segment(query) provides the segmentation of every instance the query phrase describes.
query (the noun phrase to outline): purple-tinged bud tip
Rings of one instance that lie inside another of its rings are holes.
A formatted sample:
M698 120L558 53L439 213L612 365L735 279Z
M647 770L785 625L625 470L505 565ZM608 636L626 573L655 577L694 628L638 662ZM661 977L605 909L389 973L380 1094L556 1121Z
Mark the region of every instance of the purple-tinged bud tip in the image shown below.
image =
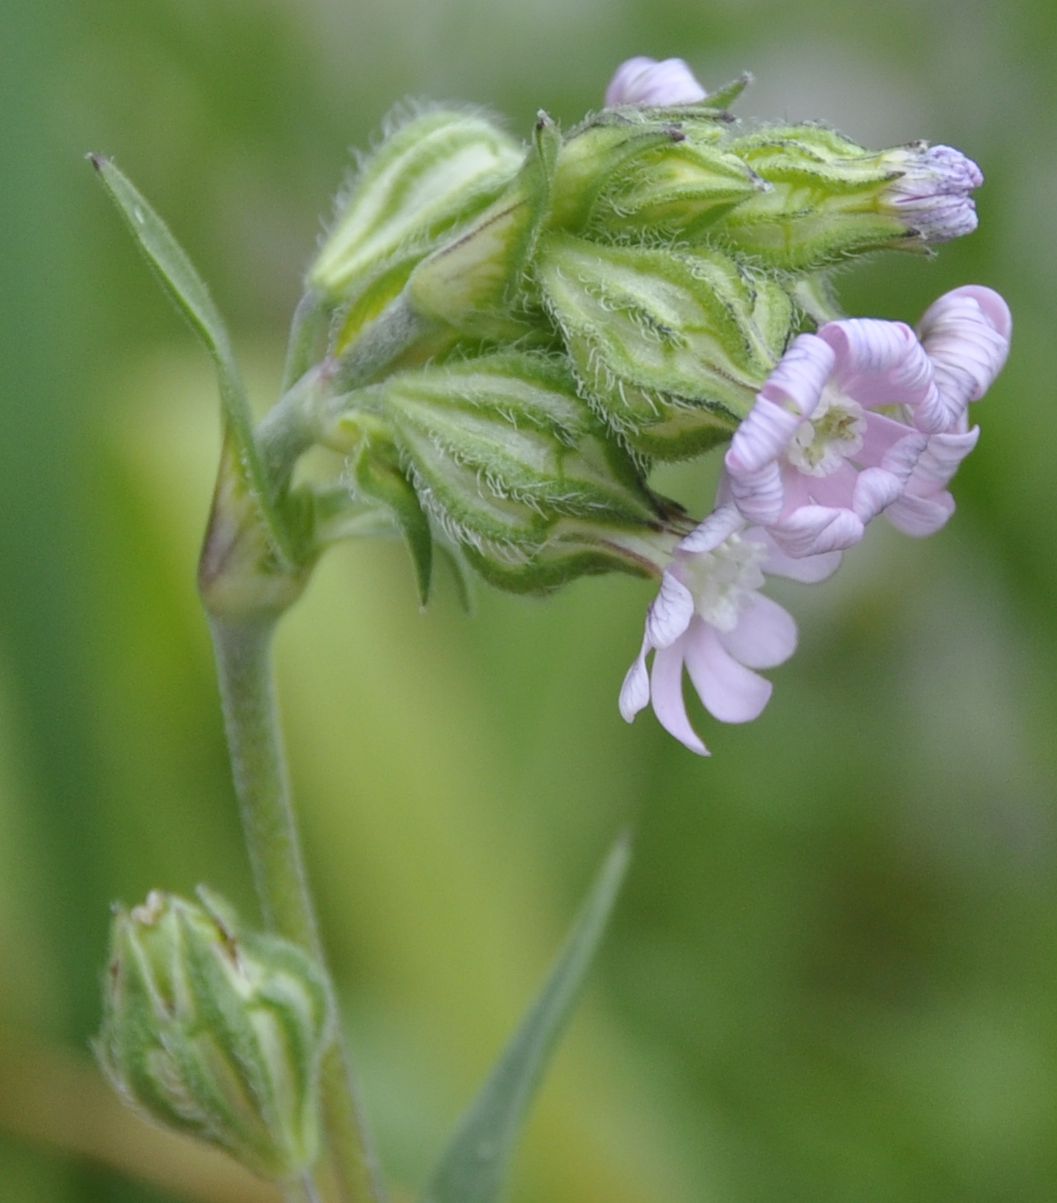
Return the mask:
M940 243L971 233L977 227L977 214L970 193L983 183L983 175L978 165L954 147L940 146L914 146L903 151L902 174L888 188L888 200L897 214L927 242Z
M606 91L605 107L628 105L663 107L698 103L706 98L707 94L684 61L676 58L659 61L641 55L625 61L616 71Z

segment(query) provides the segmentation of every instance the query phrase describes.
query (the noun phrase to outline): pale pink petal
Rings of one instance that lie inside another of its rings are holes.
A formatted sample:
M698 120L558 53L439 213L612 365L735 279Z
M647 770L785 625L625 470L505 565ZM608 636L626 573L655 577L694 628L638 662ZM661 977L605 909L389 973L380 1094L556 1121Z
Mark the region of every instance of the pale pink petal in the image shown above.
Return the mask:
M684 61L676 58L658 61L648 57L640 56L626 61L618 67L606 90L605 99L606 108L627 105L664 107L698 103L706 98L707 94Z
M765 536L762 541L766 544L768 551L767 557L762 566L765 573L807 584L818 583L829 578L840 566L843 556L842 551L837 551L799 558L793 557L784 552L770 536Z
M823 390L834 368L835 352L825 341L813 334L801 334L793 341L761 390L760 396L782 409L808 418L816 407Z
M746 605L734 630L719 633L720 644L737 660L749 668L762 669L774 667L783 663L794 653L797 642L797 627L791 615L779 604L761 594L754 594Z
M778 463L773 460L754 471L731 470L728 466L723 469L727 479L725 494L733 499L739 512L751 523L767 525L777 520L786 504L783 474Z
M851 510L854 491L858 473L853 464L845 460L834 471L823 477L799 476L800 480L805 487L802 491L804 499L796 505L787 505L787 514L804 505L815 504L837 509ZM789 489L790 496L794 490Z
M891 448L901 441L919 433L905 423L886 415L874 412L865 413L866 427L862 448L858 456L859 461L876 465L880 464Z
M725 465L733 477L746 476L756 472L775 460L789 445L804 418L801 413L792 412L760 395L734 434L731 444L724 458ZM819 398L817 393L809 406L809 412L813 411ZM811 399L806 393L803 400L807 402Z
M626 722L632 722L636 715L650 702L650 687L646 664L646 657L650 647L648 639L644 639L639 655L628 670L621 688L619 700L620 713Z
M902 483L906 482L916 469L932 438L948 437L946 436L927 436L919 432L911 432L890 447L883 457L879 466Z
M952 479L961 463L974 448L979 438L980 428L975 427L965 433L939 434L930 437L923 452L916 463L907 485L907 491L917 496L928 496L945 488Z
M905 494L885 511L885 518L902 533L915 537L926 537L942 529L955 510L954 497L948 492L940 492L927 497L921 497Z
M731 535L743 528L745 523L743 518L734 505L724 504L719 506L676 546L679 552L693 554L713 551Z
M904 405L912 408L916 425L923 429L941 429L940 423L946 420L934 381L931 362L912 330L903 323L871 319L847 319L828 323L819 330L819 337L832 347L837 357L835 378L843 389L864 406Z
M688 633L685 654L686 667L699 698L708 711L720 721L730 723L748 722L759 716L771 696L772 684L741 664L721 645L716 631L703 623L696 623Z
M668 647L686 631L694 612L694 601L690 590L670 571L665 571L662 576L660 589L657 596L649 608L646 623L646 639L650 646L660 648Z
M817 505L805 505L782 517L782 521L770 527L769 531L779 548L794 558L811 557L848 549L861 541L864 534L864 522L849 509Z
M684 653L684 642L679 640L678 644L655 652L651 678L653 708L658 720L667 731L692 751L700 755L709 755L708 750L690 725L686 712L682 686L682 676Z
M904 488L904 481L893 473L881 468L869 468L860 473L856 483L853 499L853 510L864 526L898 499Z
M923 344L933 363L938 386L947 398L949 406L962 410L970 403L983 397L1004 365L1008 354L1012 321L1008 307L999 294L981 286L967 286L942 295L926 312L919 325Z

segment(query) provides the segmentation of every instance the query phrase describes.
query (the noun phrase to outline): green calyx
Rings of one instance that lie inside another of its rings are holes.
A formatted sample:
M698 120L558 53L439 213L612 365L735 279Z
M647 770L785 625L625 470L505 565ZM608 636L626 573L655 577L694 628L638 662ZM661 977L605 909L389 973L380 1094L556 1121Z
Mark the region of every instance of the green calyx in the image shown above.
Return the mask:
M575 382L561 358L533 352L497 352L394 375L382 384L354 396L327 436L328 445L351 456L356 486L388 504L407 536L421 579L430 533L458 546L489 579L510 581L515 588L551 588L555 582L553 563L562 563L562 580L622 559L622 552L604 550L619 532L657 529L666 514L662 503L645 487L638 466L576 390ZM390 495L385 499L374 483L383 475Z
M883 203L887 188L900 173L896 165L897 151L870 152L834 131L813 124L770 128L730 141L727 149L741 159L768 187L727 211L713 227L712 233L724 246L775 268L792 272L810 271L855 255L883 249L926 250L923 241L908 235L908 226Z
M496 197L518 169L524 154L520 146L487 117L475 111L428 109L395 123L375 152L365 156L339 200L336 219L307 275L309 286L339 301L397 261L416 251L420 257L436 246L439 240L474 217Z
M550 208L552 185L561 136L555 125L542 112L537 122L532 143L518 175L501 194L470 226L420 263L411 275L407 287L408 301L415 312L473 339L517 340L531 333L531 320L521 312L528 301L525 290L527 268L533 256L540 230Z
M666 459L686 458L728 438L748 411L788 340L794 311L788 295L777 283L716 250L604 244L553 233L544 241L535 267L546 307L562 332L579 380L607 422L639 453Z
M105 1072L126 1101L158 1123L224 1149L254 1173L273 1181L296 1178L314 1161L318 1147L318 1082L321 1057L331 1038L332 1017L323 974L303 950L275 937L242 932L223 902L200 889L200 904L154 891L143 906L115 912L111 934L111 960L105 984L103 1025L94 1047Z

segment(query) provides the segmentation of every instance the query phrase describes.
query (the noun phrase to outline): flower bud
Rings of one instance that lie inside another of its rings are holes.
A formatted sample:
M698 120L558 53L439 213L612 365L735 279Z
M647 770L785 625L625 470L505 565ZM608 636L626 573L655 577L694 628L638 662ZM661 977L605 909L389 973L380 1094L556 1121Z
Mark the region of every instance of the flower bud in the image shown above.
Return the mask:
M407 296L413 310L421 316L449 326L472 337L517 338L526 333L527 325L521 314L524 302L525 268L533 252L542 222L548 213L560 135L551 120L541 112L535 129L534 141L519 173L494 203L479 216L466 231L448 241L417 266L408 282Z
M719 148L723 127L718 114L692 109L676 121L644 112L604 112L571 133L563 145L557 163L550 227L579 232L585 229L619 235L627 231L665 229L683 231L700 226L766 185L739 159Z
M115 910L111 936L111 958L104 997L104 1020L95 1050L110 1080L129 1103L160 1124L221 1147L255 1173L276 1181L302 1174L315 1158L318 1144L317 1101L320 1060L330 1038L331 1016L327 990L320 970L302 950L279 938L239 932L223 904L200 888L201 905L154 890L142 907Z
M749 409L788 339L792 320L792 302L778 285L718 252L600 244L553 233L541 244L536 268L545 304L561 330L583 388L593 397L606 422L640 453L665 459L686 458L730 437Z
M880 152L870 152L829 129L803 125L768 129L730 142L726 149L739 157L771 187L750 197L722 216L709 231L738 252L750 254L766 265L793 271L810 270L854 254L882 249L927 250L929 246L969 232L976 226L975 210L969 193L983 181L977 166L956 150L919 143Z
M402 257L414 249L421 258L447 233L476 216L498 195L518 169L524 154L523 148L479 112L433 109L418 113L388 132L381 145L364 159L337 206L337 217L308 273L309 286L335 299L342 299L357 282L373 274L398 253Z
M659 61L640 55L625 61L616 71L606 90L605 103L607 107L626 105L662 106L698 103L706 98L706 92L683 59L676 58Z
M563 361L535 352L503 352L400 373L352 398L353 406L337 420L326 439L329 446L359 458L388 457L390 441L424 511L443 535L460 545L481 573L510 589L549 589L583 572L628 566L629 556L607 545L619 532L653 529L664 514L660 503L646 488L634 462L579 395Z

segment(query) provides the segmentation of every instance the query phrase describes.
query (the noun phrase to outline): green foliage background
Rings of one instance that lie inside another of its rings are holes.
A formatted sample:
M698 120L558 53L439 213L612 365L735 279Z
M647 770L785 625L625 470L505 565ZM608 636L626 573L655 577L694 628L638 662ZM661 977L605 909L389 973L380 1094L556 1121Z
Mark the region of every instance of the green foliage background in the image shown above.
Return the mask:
M925 544L877 531L827 587L788 593L802 636L763 719L747 728L707 728L714 759L702 763L666 737L647 714L627 729L616 712L617 688L638 644L649 586L616 578L583 582L546 604L481 592L478 616L461 616L449 585L422 616L402 549L369 543L332 553L281 633L281 683L308 853L387 1165L395 1182L416 1186L538 981L601 852L629 816L640 830L633 873L584 1007L542 1096L518 1164L513 1203L741 1203L1057 1199L1057 830L1054 809L1057 558L1053 553L1054 102L1048 3L719 0L709 6L661 0L391 0L8 0L2 42L3 431L0 440L0 1193L5 1203L267 1199L211 1161L172 1151L104 1094L89 1060L110 900L208 882L252 913L193 570L217 453L218 418L208 365L146 272L81 155L111 152L161 210L210 281L263 403L270 400L298 282L352 146L368 144L394 100L411 95L484 103L526 132L539 106L568 123L597 103L613 65L632 53L681 54L714 86L748 66L758 77L743 115L825 119L877 146L923 137L960 146L984 165L980 232L930 262L878 259L846 275L843 292L853 310L913 320L939 292L971 280L999 288L1013 306L1017 338L1008 370L978 413L985 436L957 482L960 511L947 531ZM699 465L671 485L702 506L710 486Z

